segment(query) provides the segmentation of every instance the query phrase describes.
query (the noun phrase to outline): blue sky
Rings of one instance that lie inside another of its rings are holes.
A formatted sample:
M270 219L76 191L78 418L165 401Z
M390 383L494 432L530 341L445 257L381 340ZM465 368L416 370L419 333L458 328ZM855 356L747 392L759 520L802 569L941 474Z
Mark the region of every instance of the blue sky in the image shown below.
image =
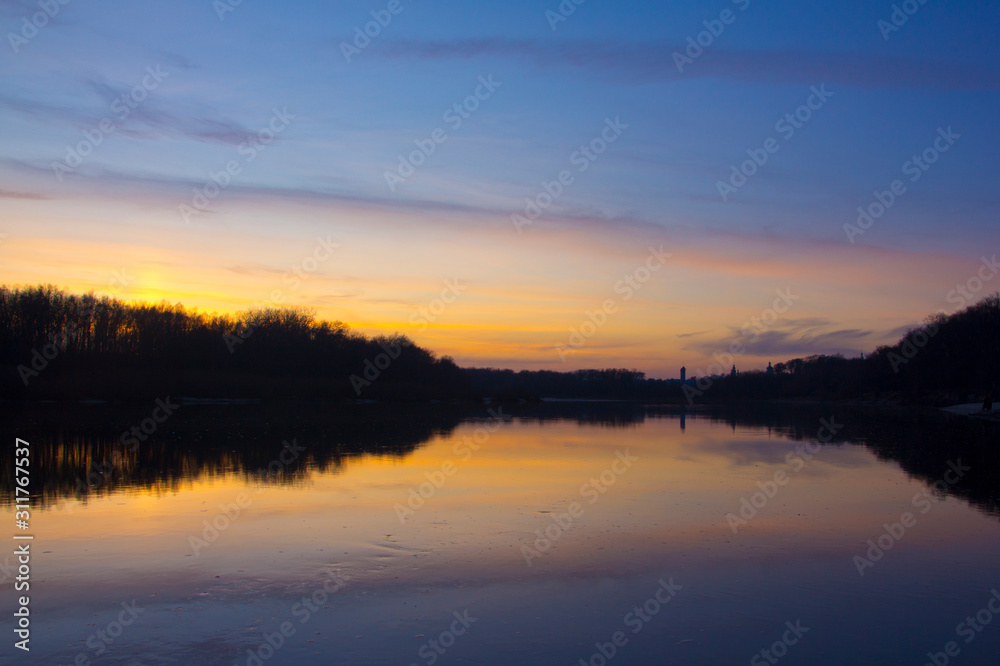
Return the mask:
M997 249L998 96L997 5L929 0L885 39L878 21L890 20L894 3L697 2L676 4L587 0L553 30L546 12L558 11L559 2L398 2L402 10L348 63L340 47L389 2L281 3L246 0L224 13L211 0L134 3L71 0L25 43L9 36L40 9L37 2L0 1L0 22L7 36L0 62L0 262L6 283L54 282L68 288L106 291L106 274L123 267L140 276L115 296L178 300L204 309L234 311L262 301L322 235L333 234L344 254L321 267L288 299L369 332L395 329L468 364L563 368L624 365L671 377L682 362L693 368L772 302L775 289L793 286L805 295L769 332L773 345L749 348L742 365L754 367L795 354L867 351L925 315L946 308L945 295ZM674 256L626 309L563 362L553 350L644 256L662 243ZM869 230L849 241L843 226L902 174L903 163L931 146L942 127L958 137ZM434 299L444 279L466 279L470 289L428 329L411 330L410 315ZM575 179L534 224L517 234L510 218L565 169ZM439 127L448 138L393 192L384 175ZM210 178L235 160L240 170L207 210L185 220L179 211ZM780 147L724 202L717 185L771 137ZM58 179L52 167L107 118L116 126L80 165ZM572 165L572 153L599 136L608 118L628 126L582 173ZM500 84L455 130L443 114L490 77ZM807 102L815 85L831 94L789 138L775 124ZM729 21L698 56L678 71L673 56L721 16ZM148 77L148 68L164 75L122 121L112 104ZM245 143L271 123L276 112L289 120L270 144Z

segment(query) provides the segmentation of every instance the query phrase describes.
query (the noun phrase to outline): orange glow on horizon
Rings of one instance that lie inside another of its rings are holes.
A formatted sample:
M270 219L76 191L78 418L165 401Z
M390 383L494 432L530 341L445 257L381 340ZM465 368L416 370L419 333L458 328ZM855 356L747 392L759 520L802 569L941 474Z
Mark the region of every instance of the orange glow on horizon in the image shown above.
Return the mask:
M800 298L774 326L792 343L811 332L829 333L845 328L865 332L861 337L844 337L842 344L860 353L894 340L888 332L917 322L945 305L941 272L961 276L965 264L945 255L926 255L916 262L910 253L856 247L848 265L838 247L820 243L757 240L722 236L664 242L657 238L609 239L590 232L576 235L542 229L529 240L489 229L496 241L486 248L465 231L454 231L446 256L431 239L407 233L388 248L379 232L342 231L329 235L342 247L308 273L302 268L322 234L309 232L300 242L280 241L261 231L237 234L227 227L158 234L108 222L105 232L113 241L84 238L69 224L47 220L64 234L10 234L0 247L3 260L0 281L11 286L51 283L76 293L92 291L126 301L167 302L205 313L236 314L259 305L309 307L322 319L341 322L366 335L404 334L440 356L451 355L461 365L563 370L591 367L634 367L656 377L677 377L679 366L706 367L738 337L741 326L770 307L777 289L791 288ZM628 298L621 280L644 262L650 245L673 253L665 265ZM736 364L744 370L809 354L807 343L785 354L751 346ZM584 328L608 300L618 309L563 361L556 349ZM462 292L448 304L441 300L449 282L458 279ZM884 307L886 292L896 292L896 311ZM827 282L830 274L841 276L835 289ZM879 295L868 287L879 280ZM31 216L18 217L26 228Z

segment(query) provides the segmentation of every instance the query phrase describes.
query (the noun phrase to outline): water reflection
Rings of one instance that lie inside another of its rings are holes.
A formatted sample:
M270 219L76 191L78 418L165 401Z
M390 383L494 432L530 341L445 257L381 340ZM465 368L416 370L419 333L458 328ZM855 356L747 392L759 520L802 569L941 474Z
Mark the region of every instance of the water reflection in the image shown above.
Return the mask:
M944 643L959 622L1000 583L996 432L991 426L930 413L807 406L708 411L598 402L507 405L183 406L102 481L82 492L75 479L121 450L120 434L149 415L141 409L36 407L5 416L4 424L34 446L33 483L48 505L33 512L38 588L32 590L39 637L38 663L71 663L79 653L100 664L86 641L134 599L145 611L105 658L110 663L249 664L286 620L296 630L266 664L425 664L428 646L461 618L475 618L438 663L587 663L620 629L629 633L615 664L745 664L799 620L811 629L788 655L788 664L914 663ZM860 576L851 560L926 492L938 499L891 552ZM734 533L726 519L781 471L792 479ZM963 655L965 664L988 663L1000 646L999 632L984 634ZM931 486L957 460L970 471L937 498ZM332 580L338 590L303 616L303 600ZM641 621L634 609L658 597L671 600ZM811 440L825 438L823 423L841 425L822 447ZM282 462L286 441L302 450Z
M450 435L460 423L489 419L495 413L525 423L547 424L560 421L612 429L634 428L651 418L677 419L679 431L685 432L688 419L724 424L733 429L754 429L801 442L815 437L819 419L834 417L847 425L831 441L858 443L872 450L881 459L898 463L909 475L933 485L952 461L960 459L976 471L944 490L993 515L1000 516L1000 439L997 424L945 415L932 410L805 406L757 405L750 407L689 410L670 407L599 401L591 402L554 402L474 406L440 403L421 405L314 405L306 403L275 405L185 405L140 443L122 437L150 415L138 408L39 405L5 411L3 418L10 432L33 443L32 491L40 507L68 497L83 500L126 489L144 489L156 493L171 492L194 480L233 475L261 483L300 484L313 473L337 472L353 458L368 455L404 458L435 437ZM286 444L293 442L304 451L292 463L267 471ZM0 503L10 503L12 475L10 458L3 458ZM745 461L752 452L741 445L729 454Z
M82 499L128 489L146 489L158 492L177 491L183 484L200 479L234 475L266 483L297 483L313 472L336 472L354 457L369 454L403 457L436 435L449 433L459 424L466 412L452 407L396 405L389 409L369 406L291 404L285 405L182 405L149 436L139 431L143 441L132 440L130 431L151 416L149 410L132 407L35 405L4 416L9 432L32 443L32 491L41 507L69 497ZM276 473L268 473L268 467L292 440L306 451ZM8 491L12 476L5 469L1 488ZM9 501L10 492L4 492L3 502Z

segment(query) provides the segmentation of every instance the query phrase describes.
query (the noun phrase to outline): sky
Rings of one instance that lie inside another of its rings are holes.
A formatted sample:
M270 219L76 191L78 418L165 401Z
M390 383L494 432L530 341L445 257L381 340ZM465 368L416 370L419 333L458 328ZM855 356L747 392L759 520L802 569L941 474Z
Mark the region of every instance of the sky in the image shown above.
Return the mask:
M704 374L712 363L749 370L812 353L856 355L890 342L934 312L949 313L1000 288L990 261L999 248L997 175L999 171L1000 3L947 1L801 3L788 0L719 0L677 3L587 0L267 2L263 0L153 0L136 4L95 0L0 0L0 284L48 284L130 300L168 301L206 312L237 312L259 306L304 306L367 334L401 333L460 364L524 369L637 368L652 377Z

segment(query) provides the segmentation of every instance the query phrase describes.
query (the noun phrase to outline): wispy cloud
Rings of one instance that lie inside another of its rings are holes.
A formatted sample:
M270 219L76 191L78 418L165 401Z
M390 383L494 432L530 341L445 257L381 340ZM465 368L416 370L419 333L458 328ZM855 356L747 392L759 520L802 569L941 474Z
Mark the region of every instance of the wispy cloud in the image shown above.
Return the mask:
M874 331L855 328L836 328L833 321L822 318L811 317L784 320L776 323L771 329L749 336L737 327L732 327L727 337L700 341L685 348L701 352L707 355L727 348L734 340L744 343L747 355L771 357L782 362L794 357L818 354L843 354L847 356L855 356L862 351L868 351L868 340Z
M533 39L513 39L491 38L442 41L403 41L387 44L379 53L383 58L435 60L508 57L528 62L541 68L571 67L612 76L619 80L635 83L712 78L779 84L813 84L818 82L863 88L959 90L1000 90L1000 70L938 61L933 62L895 56L852 53L822 53L795 50L777 51L711 49L682 73L674 66L673 53L684 49L683 45L659 43L632 44L604 41L551 42Z
M129 111L124 119L111 104L130 95L131 86L91 78L86 84L101 101L97 104L63 104L46 101L22 94L0 93L0 105L31 119L44 123L61 123L74 128L91 128L106 117L116 123L116 131L131 137L145 139L186 138L204 142L238 145L255 132L233 119L216 115L209 111L196 109L187 104L154 98L155 92L147 99L130 109L122 103L121 108Z
M39 193L15 191L0 189L0 198L22 199L29 200L47 200L52 197Z
M459 216L466 221L469 216L499 218L509 226L509 215L514 206L486 206L443 199L425 199L365 192L357 188L331 189L234 184L226 188L226 197L246 201L284 201L307 205L333 205L410 213ZM67 181L86 183L86 193L98 191L120 195L136 190L136 196L145 201L157 199L169 206L189 200L191 188L205 186L205 180L179 176L127 173L100 166L86 164L64 177ZM27 161L0 157L0 165L14 173L37 177L52 177L49 163ZM585 218L567 217L568 221Z

